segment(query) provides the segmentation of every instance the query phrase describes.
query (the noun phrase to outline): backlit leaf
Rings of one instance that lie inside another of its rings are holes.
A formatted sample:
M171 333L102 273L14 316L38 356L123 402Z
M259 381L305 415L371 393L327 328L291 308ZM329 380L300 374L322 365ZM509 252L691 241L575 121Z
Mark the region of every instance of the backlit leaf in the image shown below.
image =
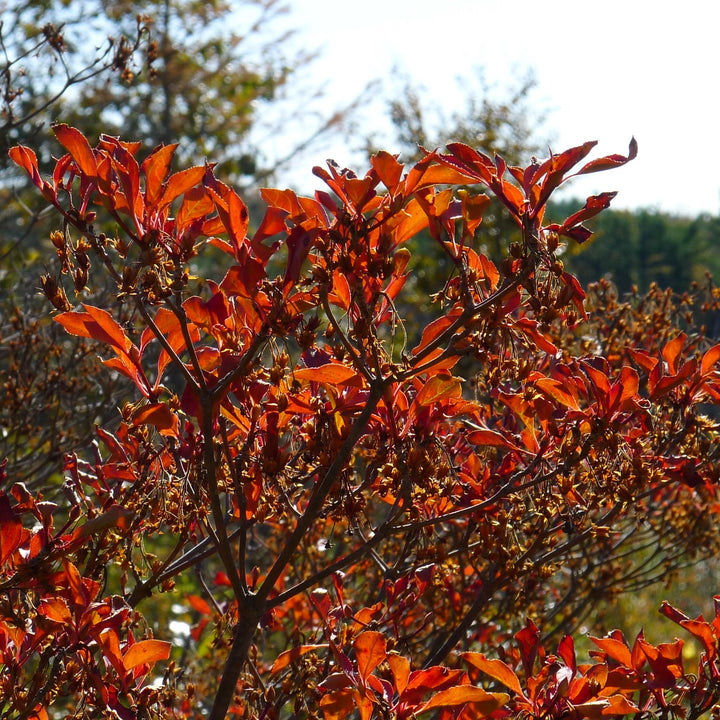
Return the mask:
M371 158L371 164L380 179L386 187L391 193L395 193L401 178L403 169L403 165L397 160L397 156L391 155L385 151L381 151Z
M154 639L140 640L130 647L123 655L123 664L126 670L130 670L140 665L150 665L160 660L165 660L169 658L171 649L171 643L165 641Z
M10 505L9 499L5 492L0 492L0 566L2 566L18 548L22 540L23 528L22 523L15 513Z
M198 185L204 177L206 168L203 166L196 166L181 171L174 174L169 178L160 198L158 202L158 208L160 209L171 204L176 199L192 188Z
M431 709L442 707L451 707L471 703L474 709L484 715L488 715L506 704L511 697L504 693L490 693L481 688L468 685L462 685L439 691L417 712L423 713Z
M165 145L159 148L146 158L141 167L146 177L146 185L145 190L146 196L149 206L155 206L160 197L165 179L169 171L173 155L178 145L178 144Z
M522 697L524 697L524 692L521 686L518 678L514 671L504 662L498 659L488 659L482 653L466 652L460 656L467 663L478 669L485 674L501 683L506 687Z
M720 360L720 343L712 347L705 352L702 358L701 365L701 375L704 377L714 370L715 366Z
M97 162L93 151L84 135L78 130L65 124L57 124L53 126L53 131L59 141L66 149L70 154L82 173L91 177L97 176Z
M366 631L357 636L353 644L354 646L358 669L361 677L365 680L379 664L385 660L387 654L386 649L386 637L381 633L373 631Z
M426 406L444 399L453 397L457 397L461 395L462 387L460 379L451 375L439 374L430 378L419 391L416 399L418 404Z
M587 174L622 166L633 159L637 156L638 148L637 141L632 136L629 146L628 156L624 156L617 154L607 156L591 161L582 167L577 175Z
M295 379L323 383L328 383L332 385L344 385L354 387L363 387L364 385L362 378L355 369L339 363L328 363L312 368L302 368L295 370L293 374Z

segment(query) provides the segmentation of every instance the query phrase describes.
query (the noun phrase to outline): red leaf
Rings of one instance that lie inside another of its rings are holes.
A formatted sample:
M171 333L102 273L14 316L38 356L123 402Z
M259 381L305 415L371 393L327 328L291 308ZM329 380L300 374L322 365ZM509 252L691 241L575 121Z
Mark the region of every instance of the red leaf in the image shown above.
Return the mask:
M22 541L23 528L22 523L13 510L6 494L3 491L0 495L0 567L4 564L17 549L20 545Z
M594 160L583 166L577 175L587 174L622 166L636 157L638 149L637 142L632 136L629 146L628 156L624 156L617 154L610 155L605 157Z
M286 244L288 248L288 257L286 269L283 282L283 286L286 293L299 279L302 267L308 255L312 245L314 237L314 233L308 232L303 226L296 226L289 234L286 239Z
M482 446L498 447L512 449L519 449L515 445L498 432L490 429L477 429L467 434L468 441L475 445Z
M582 237L581 242L587 239L592 233L588 230L579 224L593 217L605 209L609 207L611 202L617 194L617 192L608 192L597 195L591 196L587 199L583 208L570 216L566 219L562 226L552 225L547 228L558 232L562 235L571 235L572 232L579 231ZM572 236L577 240L580 238Z
M533 667L538 653L540 649L540 631L532 620L528 619L526 622L526 627L516 633L515 638L519 647L524 670L526 678L533 676Z
M559 155L553 156L542 164L538 171L537 176L546 175L542 183L539 196L535 203L535 215L541 210L554 190L565 180L565 175L597 145L597 141L589 141L580 146L568 149Z
M159 660L165 660L170 657L171 643L164 641L153 639L138 641L128 649L123 655L123 664L126 670L130 670L140 665L150 665Z
M570 635L566 635L559 644L557 653L563 660L567 666L569 668L575 673L577 669L576 657L573 639Z
M92 178L97 177L97 162L93 151L84 135L77 129L64 124L57 124L53 126L53 131L60 143L65 147L72 157L81 172L86 175Z

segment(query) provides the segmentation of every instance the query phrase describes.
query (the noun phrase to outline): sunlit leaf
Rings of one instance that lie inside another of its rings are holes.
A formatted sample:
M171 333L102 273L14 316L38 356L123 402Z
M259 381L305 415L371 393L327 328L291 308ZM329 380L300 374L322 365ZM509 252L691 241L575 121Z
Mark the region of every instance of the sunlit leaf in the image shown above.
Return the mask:
M514 671L504 662L498 659L488 659L482 653L466 652L460 656L465 662L471 665L490 677L498 681L521 697L524 697L524 692L521 686L518 678Z
M430 378L419 391L416 399L418 404L425 406L430 405L441 400L460 396L462 389L461 380L455 376L442 374L438 374Z
M148 639L139 641L132 645L123 655L123 664L126 670L130 670L140 665L151 665L160 660L165 660L169 658L172 645L168 642L155 639Z
M316 367L300 368L295 370L293 374L295 379L335 385L342 385L354 387L364 387L363 378L352 368L339 363L328 363Z
M78 130L65 124L54 124L53 131L58 140L66 149L70 154L77 165L81 172L91 177L97 176L97 162L93 151L84 135Z
M385 660L387 654L386 647L386 638L382 633L371 631L367 631L360 634L355 640L353 644L355 651L358 669L361 677L365 680L379 664Z
M511 697L504 693L490 693L481 688L468 685L461 685L443 690L435 694L418 712L423 713L431 709L442 707L451 707L471 703L474 709L484 715L488 715L506 704Z

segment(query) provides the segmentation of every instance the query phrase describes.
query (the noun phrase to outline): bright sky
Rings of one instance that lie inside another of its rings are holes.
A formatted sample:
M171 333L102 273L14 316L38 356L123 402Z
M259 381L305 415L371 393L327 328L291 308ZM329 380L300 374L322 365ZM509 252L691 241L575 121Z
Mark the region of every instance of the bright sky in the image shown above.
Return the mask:
M539 86L533 95L540 110L548 110L542 133L555 138L552 147L555 152L588 140L599 140L599 154L626 153L632 134L639 140L639 155L632 164L616 170L572 182L570 195L619 190L614 207L644 207L685 214L718 213L720 206L720 48L720 3L715 0L606 0L596 3L575 0L322 0L294 0L292 22L304 40L323 51L313 70L327 80L329 97L339 101L352 99L372 78L388 78L396 65L449 110L462 109L463 95L456 77L472 78L475 66L484 68L487 79L501 88L511 86L513 76L533 69ZM340 144L331 150L337 162L354 167L357 162ZM378 103L378 127L383 108ZM323 162L324 156L310 161Z

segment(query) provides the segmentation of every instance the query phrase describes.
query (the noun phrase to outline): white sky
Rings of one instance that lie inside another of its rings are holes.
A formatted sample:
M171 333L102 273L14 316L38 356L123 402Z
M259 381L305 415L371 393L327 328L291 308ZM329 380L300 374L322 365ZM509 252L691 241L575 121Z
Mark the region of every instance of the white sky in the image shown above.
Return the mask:
M512 86L512 76L533 69L539 86L533 95L540 110L548 110L542 133L553 138L554 152L590 140L599 140L598 154L625 153L632 134L639 140L639 158L623 168L572 182L571 196L618 189L614 207L644 207L685 214L717 213L720 205L720 1L716 0L634 0L593 2L566 0L293 0L291 24L299 30L299 38L322 52L312 71L327 83L329 97L336 101L349 101L373 78L387 78L397 65L449 111L463 109L463 96L455 77L467 77L472 88L473 67L484 67L486 78L500 88ZM355 167L358 161L340 144L330 150L337 162ZM383 103L367 121L382 128ZM311 163L323 162L324 157L311 158Z

